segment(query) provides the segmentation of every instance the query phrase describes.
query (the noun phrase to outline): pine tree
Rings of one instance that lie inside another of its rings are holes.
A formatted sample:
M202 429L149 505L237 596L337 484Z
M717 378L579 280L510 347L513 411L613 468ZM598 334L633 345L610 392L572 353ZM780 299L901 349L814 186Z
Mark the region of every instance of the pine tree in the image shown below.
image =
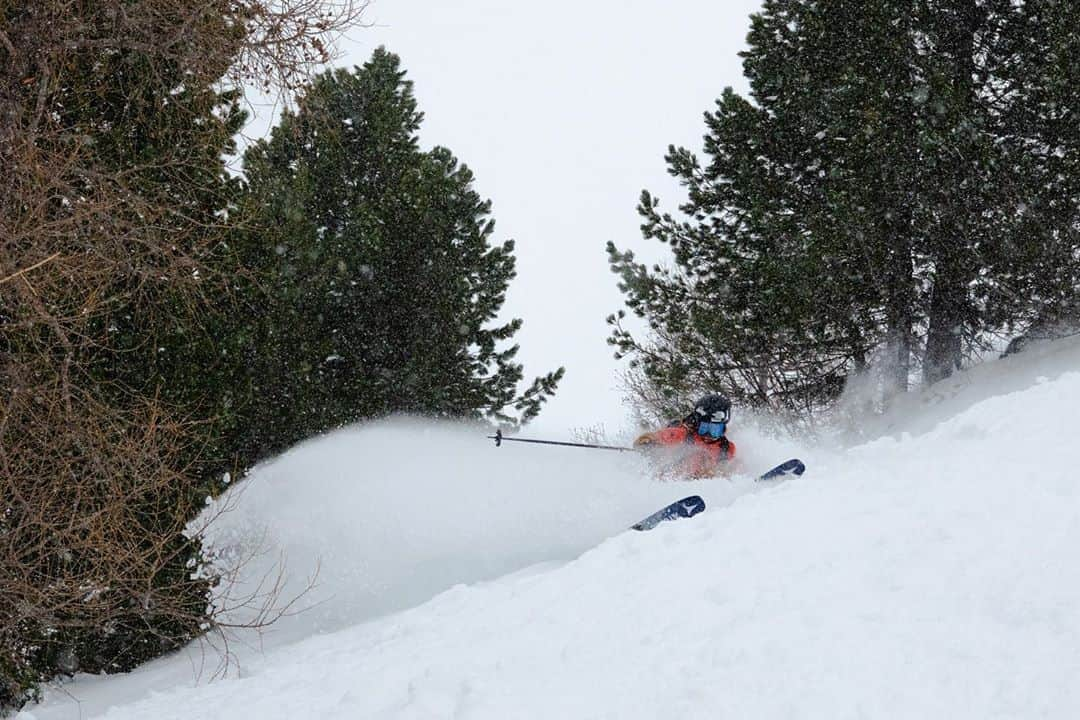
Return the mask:
M998 128L998 143L1008 150L1013 174L1012 201L1007 205L1011 226L993 249L991 277L1006 277L1004 282L982 284L979 295L993 326L1032 328L1034 336L1048 336L1080 326L1080 306L1077 302L1077 289L1080 284L1077 251L1079 245L1077 200L1080 196L1080 127L1070 119L1080 106L1080 90L1075 81L1080 68L1080 5L1054 0L1037 0L1009 9L991 56L995 68L996 90L990 108Z
M894 70L904 59L904 45L896 40L894 21L904 19L887 4L870 13L866 5L769 2L753 21L745 63L754 103L728 89L706 119L706 165L687 149L669 149L669 169L689 190L682 221L657 211L657 201L645 192L640 206L645 234L672 245L677 272L650 273L610 247L613 267L622 277L630 308L646 314L654 331L679 340L643 353L631 334L617 330L613 340L621 352L638 355L657 382L668 383L672 375L684 375L692 385L714 387L753 404L771 402L799 414L809 412L837 396L850 369L866 365L870 354L890 337L899 356L910 343L912 270L884 241L887 236L900 246L910 241L905 226L907 132L901 123L888 122L909 93L905 74ZM641 306L641 290L654 294L652 306ZM688 325L677 324L686 315L692 319Z
M926 338L922 372L927 383L940 379L961 366L968 352L988 349L991 339L1038 316L1070 307L1078 286L1077 237L1078 206L1075 133L1045 120L1080 109L1075 93L1046 92L1061 82L1049 79L1058 72L1074 75L1080 69L1073 29L1080 16L1072 4L1055 2L1015 4L1004 0L943 0L917 4L914 55L920 86L919 140L921 157L918 226L927 263Z
M326 72L304 91L296 112L287 112L269 140L255 145L244 156L252 200L263 212L263 226L271 229L248 244L255 265L267 271L265 321L251 329L252 392L260 453L276 450L310 435L356 420L400 412L436 417L512 419L504 411L513 406L522 423L534 417L561 377L562 369L537 379L521 396L516 391L523 369L513 361L518 347L500 348L522 326L519 319L491 328L514 274L513 241L493 245L490 205L472 189L473 174L443 147L421 152L416 135L422 118L397 56L380 48L362 68Z
M647 319L658 341L641 343L617 324L612 340L622 354L632 354L655 384L719 387L741 399L805 413L829 403L843 387L846 377L873 362L885 368L884 397L907 389L913 367L921 364L925 381L942 379L993 335L1032 312L1034 287L1028 280L1053 264L1057 304L1075 288L1075 195L1048 163L1044 151L1051 133L1030 118L1040 88L1051 82L1045 56L1068 57L1067 8L1059 3L1019 8L1008 2L880 0L861 4L774 0L754 17L744 64L753 102L727 90L706 119L705 164L687 149L669 150L669 169L689 191L681 220L659 212L654 197L642 194L643 233L672 245L675 269L648 269L634 263L632 255L609 247L613 269L621 276L628 307ZM1075 163L1073 152L1059 149L1061 157ZM1064 111L1060 104L1038 114Z

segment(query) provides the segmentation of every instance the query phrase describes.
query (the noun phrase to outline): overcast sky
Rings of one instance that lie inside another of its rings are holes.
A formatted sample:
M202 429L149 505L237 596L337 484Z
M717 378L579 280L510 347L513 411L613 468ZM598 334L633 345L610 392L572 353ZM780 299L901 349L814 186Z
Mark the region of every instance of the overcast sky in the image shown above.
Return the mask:
M510 0L375 0L365 18L375 26L354 30L342 47L341 65L362 64L379 44L400 55L426 119L419 133L423 146L444 145L475 172L477 192L492 200L497 240L516 239L518 276L510 287L504 315L525 320L517 338L528 378L562 365L568 370L558 393L528 431L530 435L565 436L570 429L603 423L611 434L629 425L617 377L621 364L613 360L605 317L623 305L604 252L607 240L657 259L661 252L641 239L635 206L641 189L648 188L672 208L681 198L662 161L669 143L700 149L704 114L727 85L745 91L738 52L744 48L750 13L760 9L761 0L550 0L541 3Z

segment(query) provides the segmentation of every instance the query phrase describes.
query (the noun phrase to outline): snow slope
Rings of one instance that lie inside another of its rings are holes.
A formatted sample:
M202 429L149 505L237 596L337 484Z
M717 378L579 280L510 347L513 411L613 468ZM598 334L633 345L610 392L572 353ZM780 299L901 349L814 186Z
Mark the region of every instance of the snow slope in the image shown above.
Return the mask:
M1080 718L1080 572L1080 486L1071 470L1080 375L1080 342L1063 342L1034 354L990 363L944 398L888 424L893 435L847 450L809 449L787 452L744 429L739 444L776 459L801 453L811 469L800 479L762 489L745 480L679 484L652 483L625 457L541 449L485 448L469 429L431 429L423 453L404 454L414 428L396 425L352 429L300 447L259 471L218 538L233 543L261 524L300 574L322 553L321 585L304 602L318 604L287 621L261 650L239 643L239 666L215 681L191 674L196 651L161 661L123 678L79 678L19 718L378 718L925 718ZM620 531L630 520L689 491L703 494L711 508L693 520L665 524L649 534Z

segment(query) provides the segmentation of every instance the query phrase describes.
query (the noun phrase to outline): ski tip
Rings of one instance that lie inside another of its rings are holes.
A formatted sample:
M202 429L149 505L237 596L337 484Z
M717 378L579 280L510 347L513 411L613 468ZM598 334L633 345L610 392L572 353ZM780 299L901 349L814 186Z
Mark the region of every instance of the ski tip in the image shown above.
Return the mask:
M766 481L784 477L790 474L797 476L801 476L805 471L806 467L802 461L796 458L793 458L775 467L757 478L758 481Z
M698 495L692 495L678 501L679 511L679 517L691 517L705 510L706 505L704 499Z
M705 510L706 506L704 499L698 495L692 495L677 501L665 507L630 527L631 530L642 531L651 530L662 522L683 518L692 517Z

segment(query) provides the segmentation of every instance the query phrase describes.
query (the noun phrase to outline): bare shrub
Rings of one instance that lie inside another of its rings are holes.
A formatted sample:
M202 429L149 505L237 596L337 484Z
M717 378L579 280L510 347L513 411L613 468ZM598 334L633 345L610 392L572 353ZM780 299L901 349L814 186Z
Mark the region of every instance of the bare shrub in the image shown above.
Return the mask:
M229 252L229 237L243 221L233 205L237 186L220 161L239 125L238 88L251 83L288 92L331 56L335 35L357 21L365 3L346 0L10 0L0 3L0 160L5 186L0 202L0 709L31 698L34 683L58 673L126 670L213 627L218 618L208 601L215 578L203 576L199 538L185 536L184 527L219 489L214 478L240 461L220 443L222 419L197 380L201 368L182 368L183 349L217 342L204 320L240 269Z

